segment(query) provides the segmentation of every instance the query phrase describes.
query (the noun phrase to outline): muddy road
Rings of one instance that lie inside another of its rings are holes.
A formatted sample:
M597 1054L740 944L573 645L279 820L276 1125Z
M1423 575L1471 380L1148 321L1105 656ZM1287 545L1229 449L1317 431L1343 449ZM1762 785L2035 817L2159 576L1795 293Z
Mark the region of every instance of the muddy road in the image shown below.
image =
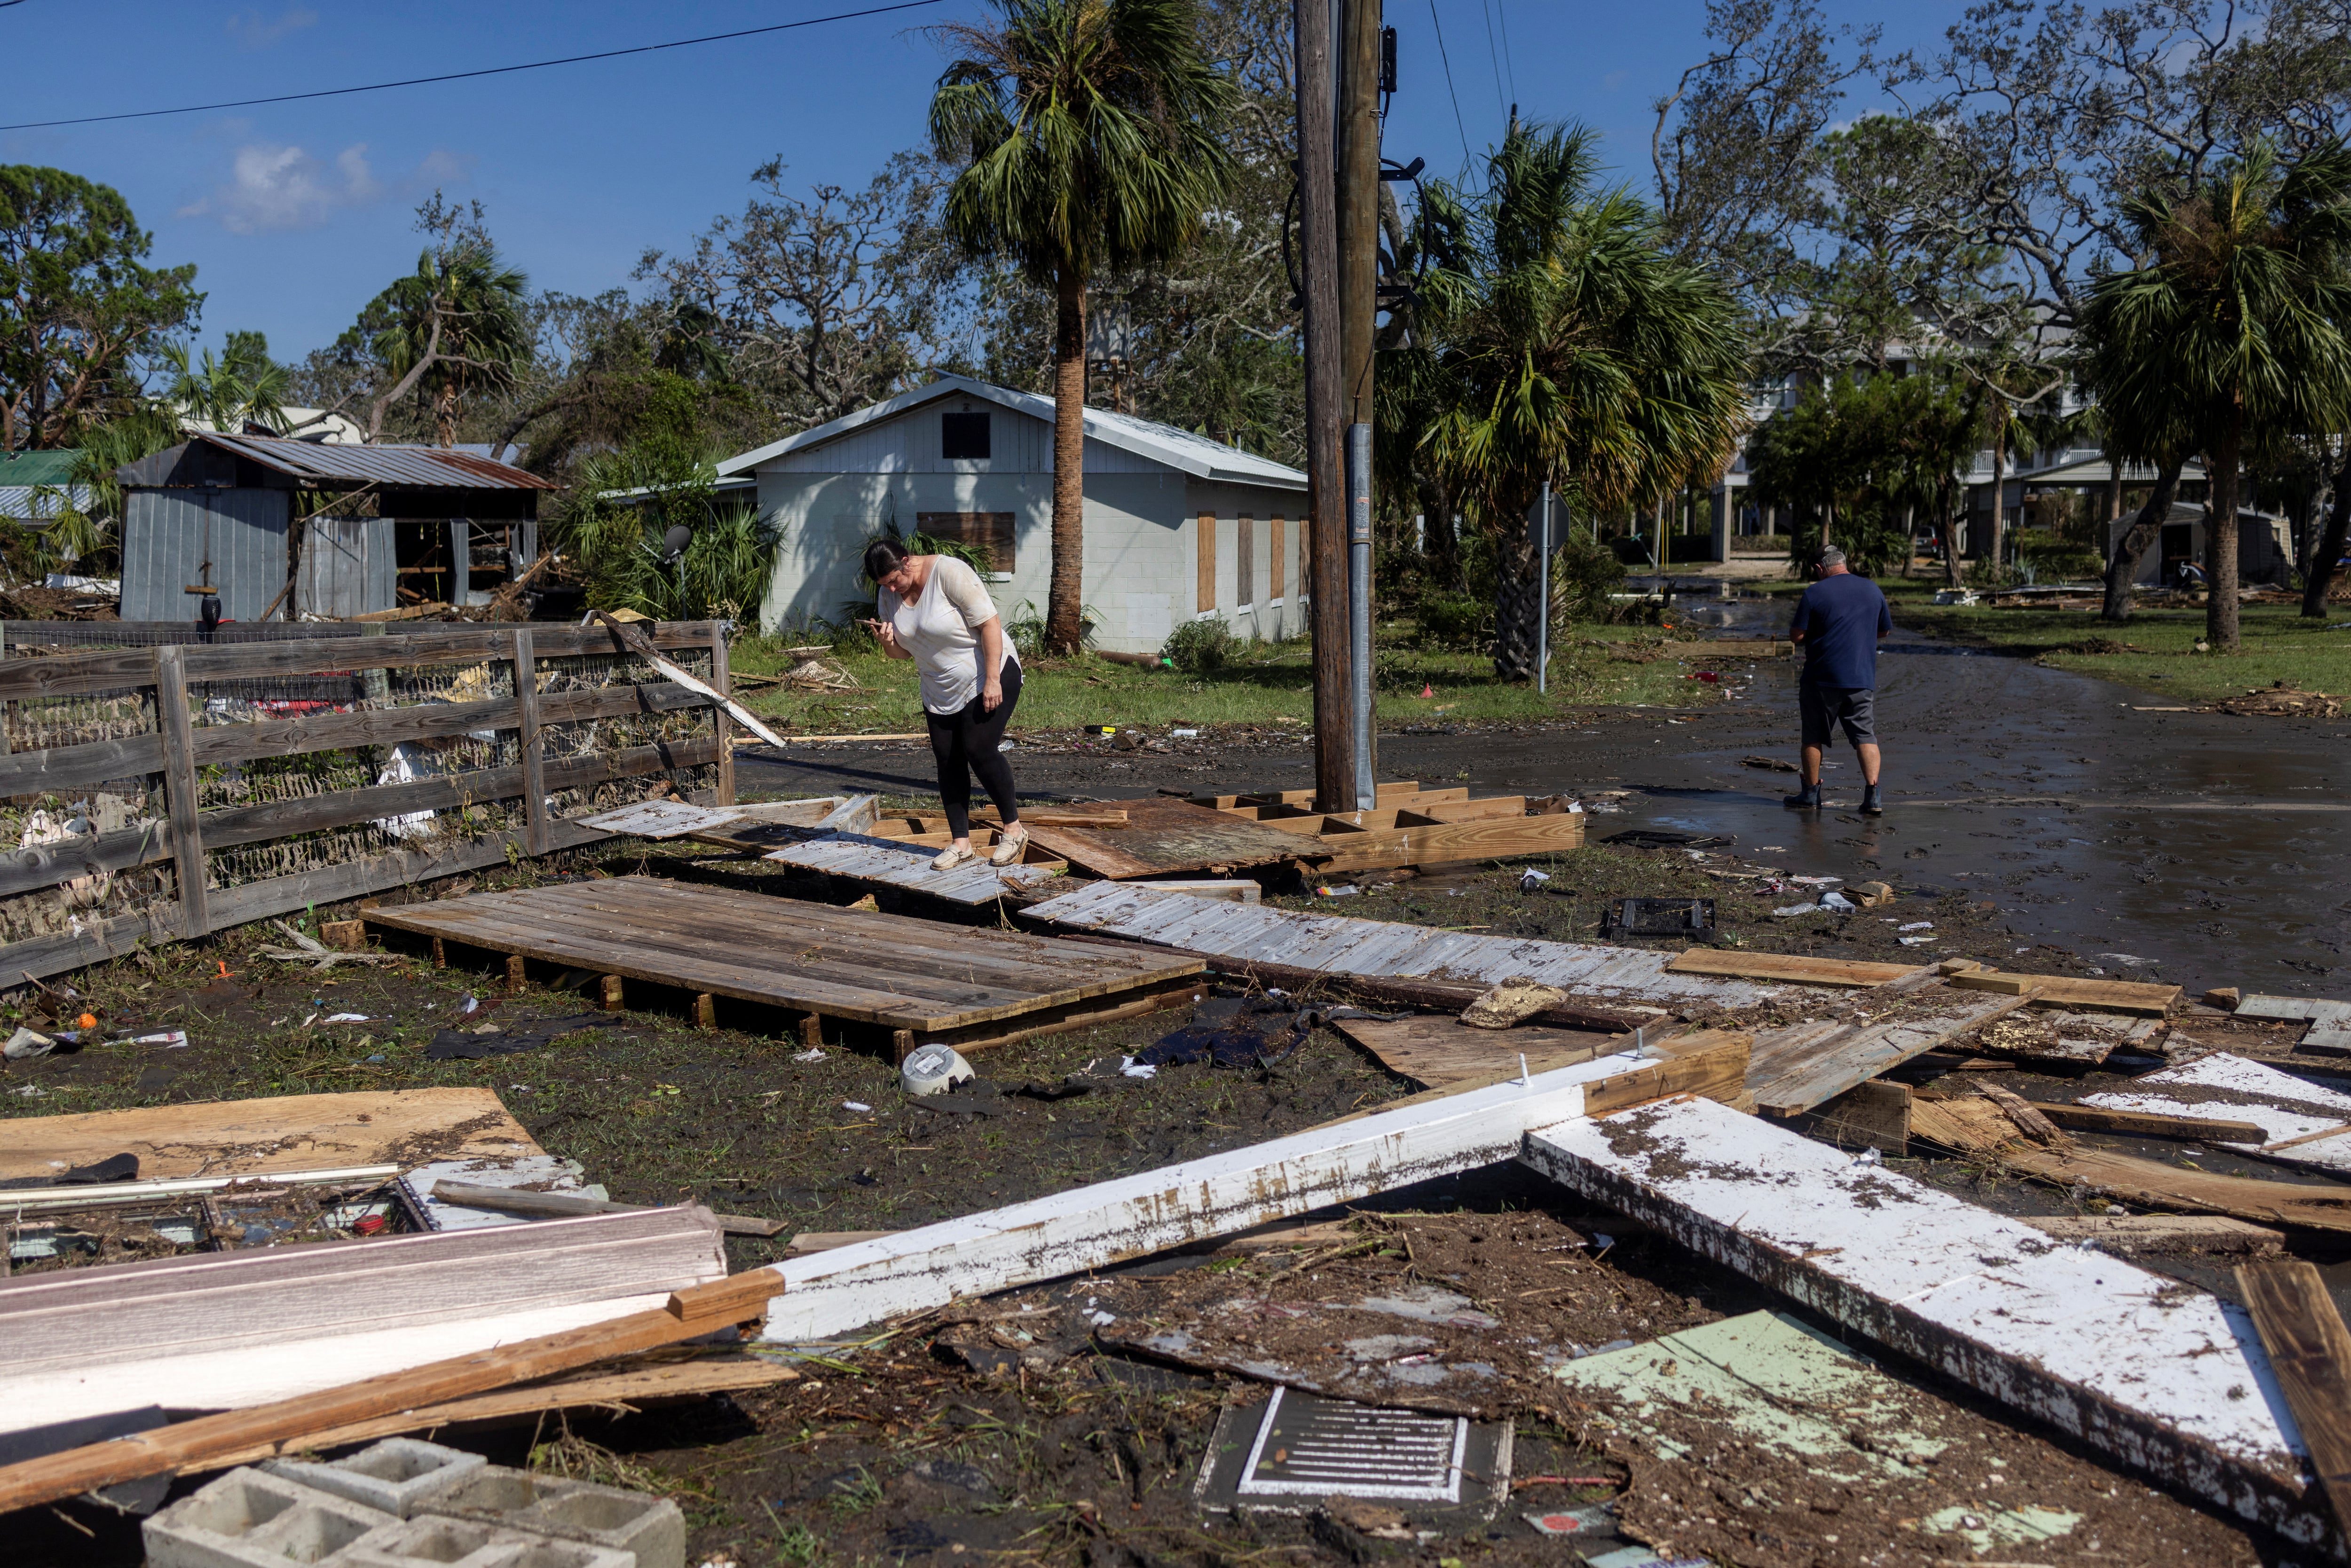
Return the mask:
M1926 894L1976 892L1997 900L2019 950L2046 942L2087 956L2116 977L2267 991L2346 994L2351 938L2351 800L2343 793L2351 723L2136 711L2164 700L2029 661L1896 632L1880 662L1879 725L1887 757L1888 815L1875 821L1857 816L1858 772L1849 748L1834 753L1825 776L1830 810L1802 816L1780 805L1794 777L1745 764L1750 756L1794 761L1796 665L1789 660L1722 663L1728 697L1697 709L1596 709L1547 729L1452 731L1412 697L1383 699L1380 776L1468 784L1478 793L1625 790L1622 814L1596 817L1593 836L1648 826L1734 836L1740 855L1801 873L1878 877ZM1021 789L1040 800L1144 795L1164 785L1203 792L1311 785L1311 757L1303 737L1216 731L1162 752L1119 752L1105 743L1039 736L1012 755ZM748 750L738 759L738 788L766 793L872 789L893 795L935 794L927 747L901 745L800 747L788 760ZM1737 632L1778 631L1783 607L1751 600L1682 607L1682 621Z

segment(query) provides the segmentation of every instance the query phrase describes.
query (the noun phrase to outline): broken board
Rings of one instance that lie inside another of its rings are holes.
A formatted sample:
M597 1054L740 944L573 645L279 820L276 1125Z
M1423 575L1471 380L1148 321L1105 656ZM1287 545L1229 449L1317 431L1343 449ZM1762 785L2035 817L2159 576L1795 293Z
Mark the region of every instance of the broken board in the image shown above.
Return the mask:
M1270 865L1299 857L1306 849L1298 837L1185 801L1162 798L1144 798L1116 802L1127 813L1126 826L1095 831L1066 827L1030 827L1031 843L1099 878L1119 880L1202 871L1222 873L1245 867Z
M539 1146L486 1088L431 1088L419 1090L280 1096L241 1101L182 1103L105 1112L16 1117L0 1124L0 1179L50 1177L68 1168L91 1166L125 1152L138 1155L140 1179L148 1180L392 1165L407 1167L437 1159L507 1161L544 1154Z
M1904 978L1918 972L1919 966L1813 957L1804 956L1693 947L1675 956L1667 969L1677 974L1717 976L1850 988L1869 988Z
M1891 1019L1855 1025L1827 1020L1804 1022L1757 1032L1748 1086L1763 1114L1784 1117L1799 1114L2024 1004L2025 998L1971 995L1938 986L1904 995L1901 1014Z
M2183 990L2179 986L2006 972L1977 967L1950 974L1950 985L2013 996L2035 990L2043 1006L2154 1018L2165 1018L2179 999Z
M1530 1071L1542 1071L1627 1049L1631 1042L1626 1035L1523 1025L1504 1030L1473 1028L1447 1016L1420 1016L1388 1021L1366 1019L1333 1019L1331 1026L1377 1058L1385 1067L1426 1089L1515 1071L1522 1056Z
M885 886L973 906L997 902L1008 896L1034 896L1060 874L1051 864L990 865L985 857L942 873L933 869L935 849L907 850L883 840L851 834L834 834L768 851L764 860L878 886Z
M1705 1100L1678 1100L1531 1130L1524 1157L1534 1168L1875 1340L2077 1437L2109 1455L2305 1543L2331 1540L2334 1526L2304 1491L2295 1430L2253 1326L2241 1310L2105 1255L2065 1247L2029 1227L1930 1186Z
M370 910L370 923L452 944L771 1007L805 1017L887 1031L900 1058L918 1043L940 1040L967 1051L1061 1030L1081 1028L1191 1000L1200 961L1160 953L1072 944L1013 932L962 926L644 877L625 877Z
M2351 1176L2351 1095L2305 1082L2279 1070L2221 1051L2134 1080L2127 1087L2084 1097L2085 1106L2169 1115L2242 1121L2258 1124L2264 1135L2259 1143L2228 1142L2216 1146L2294 1167L2338 1176Z
M2328 999L2254 995L2243 998L2233 1010L2235 1015L2251 1019L2308 1022L2309 1026L2298 1045L2305 1050L2351 1055L2351 1003Z
M1089 883L1029 908L1029 916L1076 929L1123 936L1224 959L1276 965L1340 977L1438 979L1490 985L1520 976L1562 989L1574 998L1675 1009L1696 1001L1734 1009L1766 1000L1773 991L1749 981L1672 973L1666 954L1642 949L1443 932L1426 926L1211 901L1160 891L1144 883Z

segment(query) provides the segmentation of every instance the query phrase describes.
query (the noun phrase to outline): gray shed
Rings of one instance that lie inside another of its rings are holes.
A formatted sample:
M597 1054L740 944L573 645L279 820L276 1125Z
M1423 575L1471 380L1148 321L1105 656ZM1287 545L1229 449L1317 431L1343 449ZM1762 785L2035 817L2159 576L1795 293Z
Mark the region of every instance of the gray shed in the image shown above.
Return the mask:
M759 613L763 628L840 616L845 601L872 598L860 581L862 546L886 529L959 538L991 557L990 591L1008 621L1044 612L1051 571L1052 400L958 376L952 376L719 464L721 476L755 476L761 517L779 541L773 577ZM1175 427L1091 407L1085 411L1083 600L1098 647L1115 652L1155 653L1180 620L1222 616L1243 639L1281 639L1305 631L1304 473Z
M401 445L348 445L275 437L201 433L184 444L118 470L124 490L120 617L126 621L196 621L205 589L219 595L224 620L343 618L397 608L403 587L418 601L475 605L535 559L537 495L558 486L534 474L461 450ZM300 538L301 559L289 579L288 535Z

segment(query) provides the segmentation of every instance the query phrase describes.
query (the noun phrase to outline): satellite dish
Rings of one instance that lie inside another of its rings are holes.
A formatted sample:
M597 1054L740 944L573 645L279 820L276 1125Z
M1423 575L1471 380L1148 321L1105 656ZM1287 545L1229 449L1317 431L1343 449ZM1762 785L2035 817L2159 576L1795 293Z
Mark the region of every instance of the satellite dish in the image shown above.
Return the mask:
M678 524L668 528L664 540L664 562L674 562L679 559L689 546L692 537L692 530L687 525Z

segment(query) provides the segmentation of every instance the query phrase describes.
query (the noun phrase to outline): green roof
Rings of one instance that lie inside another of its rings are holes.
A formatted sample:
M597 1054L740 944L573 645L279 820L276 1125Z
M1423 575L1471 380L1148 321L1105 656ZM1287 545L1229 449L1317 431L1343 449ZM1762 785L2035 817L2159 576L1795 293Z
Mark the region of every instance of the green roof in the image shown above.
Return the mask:
M73 465L79 455L78 449L45 449L0 454L0 486L63 486L71 481Z

